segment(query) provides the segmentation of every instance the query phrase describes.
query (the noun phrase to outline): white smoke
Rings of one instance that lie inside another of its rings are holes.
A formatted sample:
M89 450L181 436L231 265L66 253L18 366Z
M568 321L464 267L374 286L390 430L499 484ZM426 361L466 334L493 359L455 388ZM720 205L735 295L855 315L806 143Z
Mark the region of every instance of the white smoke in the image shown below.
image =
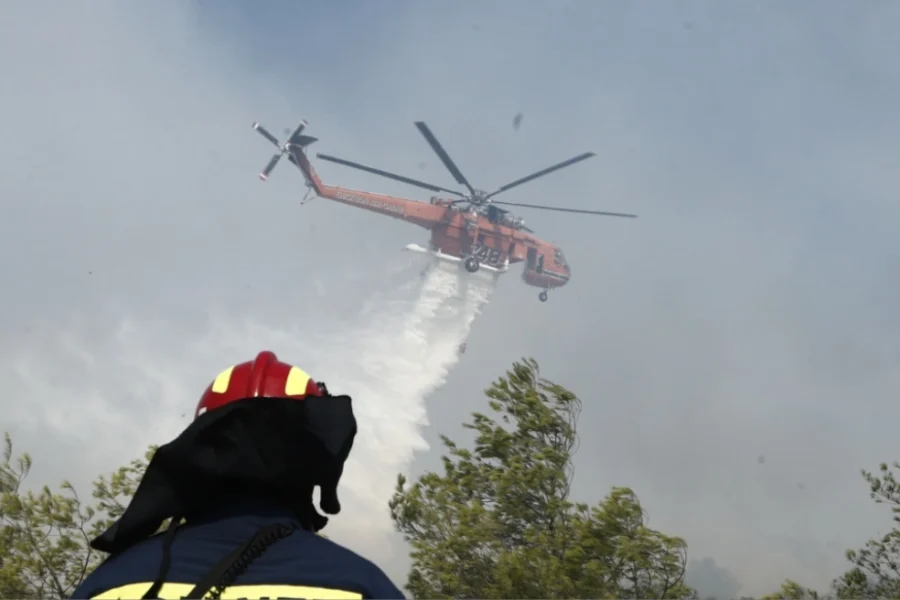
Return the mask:
M316 329L314 320L296 326L258 317L211 316L199 334L189 333L172 321L124 319L111 331L74 323L29 332L20 343L5 344L0 378L17 401L4 416L4 423L33 441L51 436L58 442L70 441L71 455L52 458L53 464L43 470L56 480L71 475L73 461L83 473L87 464L98 473L108 471L141 454L148 444L169 442L186 426L202 390L219 371L233 363L251 358L259 349L272 349L285 361L295 363L328 384L331 392L351 394L360 430L338 494L344 510L328 525L327 534L360 552L385 560L391 526L387 506L397 474L408 467L415 451L428 449L420 430L428 423L424 398L444 382L475 319L494 289L495 277L481 272L471 276L446 263L430 265L425 271L404 269L405 282L372 297L355 319L329 329ZM75 481L82 490L89 481Z

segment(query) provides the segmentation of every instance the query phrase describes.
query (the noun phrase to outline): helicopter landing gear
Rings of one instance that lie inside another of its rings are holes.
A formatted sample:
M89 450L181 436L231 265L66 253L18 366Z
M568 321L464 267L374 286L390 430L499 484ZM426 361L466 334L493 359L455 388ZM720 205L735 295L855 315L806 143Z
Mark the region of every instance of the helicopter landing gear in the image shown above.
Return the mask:
M464 266L466 270L470 273L474 273L478 271L480 266L478 261L475 257L471 256L466 258L464 262Z
M538 297L541 302L546 302L548 299L548 293L545 289L544 291L541 291Z

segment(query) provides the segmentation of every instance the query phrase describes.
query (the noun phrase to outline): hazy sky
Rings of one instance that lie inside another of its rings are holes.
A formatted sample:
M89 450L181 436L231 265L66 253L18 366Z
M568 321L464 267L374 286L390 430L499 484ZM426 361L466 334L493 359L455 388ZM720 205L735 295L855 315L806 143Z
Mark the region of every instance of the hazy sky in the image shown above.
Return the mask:
M33 481L86 480L131 458L148 442L171 439L216 370L272 344L290 361L327 352L330 335L404 276L402 246L427 237L412 226L320 200L301 207L302 179L283 165L264 186L255 177L272 151L249 127L258 118L277 134L305 116L320 141L315 149L449 186L452 181L411 123L425 119L475 186L489 189L588 149L598 157L510 193L507 200L639 213L638 221L521 211L537 233L564 246L574 279L545 304L513 274L506 276L470 334L468 353L428 401L428 428L417 406L405 405L394 426L389 390L376 390L363 413L374 417L373 437L396 425L411 442L394 460L407 463L421 433L433 449L415 454L411 472L438 466L437 433L458 434L465 415L484 406L480 391L520 355L537 357L547 375L584 397L576 493L592 502L614 485L632 485L648 509L652 526L688 538L692 558L710 557L737 576L743 594L765 592L787 576L820 587L845 568L843 553L890 526L869 500L858 470L896 457L900 289L895 283L900 247L894 240L900 142L899 6L892 2L504 2L50 2L8 2L0 26L0 100L5 118L0 145L0 246L5 309L1 316L5 428L37 458ZM333 183L427 199L429 193L329 164L317 164L320 174ZM401 584L405 577L401 547L385 565ZM518 112L525 114L520 131L511 126Z

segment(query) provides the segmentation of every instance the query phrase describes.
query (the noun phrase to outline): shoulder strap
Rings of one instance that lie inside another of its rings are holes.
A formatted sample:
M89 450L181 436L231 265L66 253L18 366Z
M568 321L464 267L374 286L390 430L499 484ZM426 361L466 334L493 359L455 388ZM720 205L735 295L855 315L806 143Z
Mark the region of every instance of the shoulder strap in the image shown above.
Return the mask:
M206 573L189 593L182 598L189 599L201 599L212 589L211 598L218 599L224 590L275 542L290 535L297 527L276 523L261 528L243 544L230 553L217 563Z

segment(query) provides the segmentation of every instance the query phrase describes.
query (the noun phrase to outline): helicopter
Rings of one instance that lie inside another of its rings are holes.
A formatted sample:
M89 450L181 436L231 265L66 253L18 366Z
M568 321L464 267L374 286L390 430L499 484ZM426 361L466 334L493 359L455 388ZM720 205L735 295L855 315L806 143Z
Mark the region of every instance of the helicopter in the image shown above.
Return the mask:
M513 263L525 262L522 278L526 285L540 288L539 300L546 303L549 290L565 286L571 280L571 269L563 252L559 246L538 238L521 217L516 216L502 206L627 218L637 218L632 214L497 201L493 198L503 192L595 156L594 152L586 152L506 184L489 193L474 188L458 168L424 121L416 121L415 125L459 185L465 188L464 192L435 185L326 154L316 153L318 159L364 171L438 193L449 194L452 198L433 196L427 202L333 186L323 183L310 162L306 149L319 138L303 134L309 123L303 119L283 144L257 121L251 126L278 149L258 177L265 182L283 156L300 169L305 179L307 187L319 197L405 221L430 231L430 239L427 248L415 243L407 244L405 250L429 255L439 260L458 263L470 274L483 270L499 275L506 272Z

